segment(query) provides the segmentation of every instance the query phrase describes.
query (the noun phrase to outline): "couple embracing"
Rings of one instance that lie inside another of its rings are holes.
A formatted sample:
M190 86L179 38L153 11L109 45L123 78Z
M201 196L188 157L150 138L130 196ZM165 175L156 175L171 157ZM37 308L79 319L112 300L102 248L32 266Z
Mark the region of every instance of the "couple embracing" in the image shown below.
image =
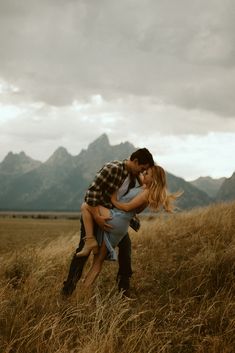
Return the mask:
M71 262L68 275L62 289L62 293L65 297L71 295L75 288L78 281L82 275L83 268L91 252L93 252L94 257L92 266L85 278L84 283L85 288L90 287L100 273L104 260L118 260L119 264L119 268L117 278L119 290L125 295L129 296L130 278L132 274L131 261L131 242L128 233L128 227L138 228L138 220L134 216L141 212L147 207L157 211L161 206L168 212L172 210L172 201L176 199L178 194L167 194L166 175L163 168L155 164L151 153L145 147L132 153L129 159L122 161L113 161L105 164L97 174L94 180L89 187L85 195L85 200L81 208L81 233L80 242ZM119 247L118 258L115 249L116 245Z

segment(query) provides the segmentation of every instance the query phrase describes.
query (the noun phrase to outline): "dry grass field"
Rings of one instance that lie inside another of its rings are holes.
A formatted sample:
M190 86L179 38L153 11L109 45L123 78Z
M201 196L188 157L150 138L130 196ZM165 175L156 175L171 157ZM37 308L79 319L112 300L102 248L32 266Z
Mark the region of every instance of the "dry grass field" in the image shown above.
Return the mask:
M115 281L118 263L106 263L97 282L89 293L84 293L81 283L72 297L63 301L60 296L60 289L67 272L72 253L79 239L79 220L0 218L0 351L6 353L130 353L235 353L235 203L217 205L182 213L152 217L143 217L139 233L131 232L133 255L132 299L125 299L117 292Z

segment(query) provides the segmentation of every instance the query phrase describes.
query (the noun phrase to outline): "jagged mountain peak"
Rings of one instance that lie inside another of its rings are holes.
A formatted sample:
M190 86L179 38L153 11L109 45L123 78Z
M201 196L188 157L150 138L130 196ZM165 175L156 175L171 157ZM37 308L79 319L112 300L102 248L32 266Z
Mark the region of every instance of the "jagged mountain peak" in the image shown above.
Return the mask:
M135 151L136 149L134 145L127 141L119 143L120 144L115 145L111 145L109 141L109 139L106 133L104 133L91 143L89 144L87 150L83 150L81 151L81 155L85 153L92 153L95 151L99 153L100 152L106 151L107 152L111 150L121 151L125 151L125 149L127 153L126 158L128 157L128 152L131 151L131 153Z
M108 137L105 133L98 137L95 141L89 145L87 149L83 149L77 157L76 155L76 160L77 166L82 170L84 178L90 180L95 174L102 166L104 164L112 160L122 160L128 158L136 149L131 143L127 142L123 142L116 145L110 145Z
M234 179L235 177L235 172L233 172L233 173L229 179Z
M70 156L70 155L66 148L62 146L61 146L57 148L53 154L54 155L59 156L63 156L61 157L66 156Z
M196 179L191 182L199 182L203 181L207 182L205 181L212 182L217 182L224 181L225 178L223 177L217 178L213 178L210 176L201 176Z
M201 181L202 180L213 180L212 177L208 176L199 176L201 177L198 178L196 179Z
M42 163L39 161L37 161L26 155L24 151L22 151L19 153L13 153L11 150L6 156L0 165L0 172L4 174L21 174L29 171L39 166Z
M63 164L68 161L71 161L72 157L73 158L69 153L65 147L61 146L59 146L49 158L46 162L46 164Z
M29 157L24 153L26 152L22 151L19 153L13 153L11 150L6 156L3 161L2 163L9 162L13 161L27 159L27 160L31 160L33 159Z
M98 137L98 138L88 145L88 149L105 148L110 147L109 139L108 138L107 134L103 133L102 135Z

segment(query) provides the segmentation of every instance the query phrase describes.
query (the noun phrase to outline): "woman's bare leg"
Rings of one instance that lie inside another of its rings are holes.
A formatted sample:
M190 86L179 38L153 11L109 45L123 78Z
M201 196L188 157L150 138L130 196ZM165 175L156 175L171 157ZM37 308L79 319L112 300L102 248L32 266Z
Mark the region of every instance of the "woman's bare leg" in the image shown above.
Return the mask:
M81 209L82 217L86 235L85 238L85 242L84 246L82 250L75 255L79 257L88 256L92 250L94 254L98 253L99 250L97 241L94 235L94 223L92 215L90 211L89 210L89 206L88 204L84 202L81 207Z
M100 248L100 252L98 254L94 255L94 258L92 266L87 274L87 275L84 282L84 286L85 288L89 288L94 282L95 280L98 276L101 271L103 263L105 259L107 253L107 249L104 240Z
M89 206L88 204L84 202L81 207L81 212L84 225L85 231L86 236L93 236L94 232L94 221L92 215L89 210Z
M90 206L86 203L84 202L81 207L82 217L85 230L86 237L85 238L85 244L82 250L76 254L79 257L88 256L92 250L93 254L97 254L99 250L97 241L94 235L94 222L92 214L90 211ZM107 217L107 218L110 217L110 210L102 206L99 206L99 211L100 215Z

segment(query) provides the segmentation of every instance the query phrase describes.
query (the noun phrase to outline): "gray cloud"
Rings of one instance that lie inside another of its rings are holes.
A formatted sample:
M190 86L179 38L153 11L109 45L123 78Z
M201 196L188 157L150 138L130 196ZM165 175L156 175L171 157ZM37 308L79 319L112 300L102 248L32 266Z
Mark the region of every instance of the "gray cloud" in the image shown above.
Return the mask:
M0 43L1 47L0 66L0 77L19 87L20 91L10 96L10 101L31 100L40 101L57 106L69 105L75 99L86 101L87 97L96 94L101 94L107 99L132 96L148 96L168 104L190 109L206 110L222 116L235 117L235 102L232 96L235 88L235 57L234 52L235 34L235 24L233 18L235 3L230 0L221 1L215 0L190 2L185 0L175 2L163 0L110 1L78 0L49 0L26 0L22 2L15 0L2 0L0 4Z

